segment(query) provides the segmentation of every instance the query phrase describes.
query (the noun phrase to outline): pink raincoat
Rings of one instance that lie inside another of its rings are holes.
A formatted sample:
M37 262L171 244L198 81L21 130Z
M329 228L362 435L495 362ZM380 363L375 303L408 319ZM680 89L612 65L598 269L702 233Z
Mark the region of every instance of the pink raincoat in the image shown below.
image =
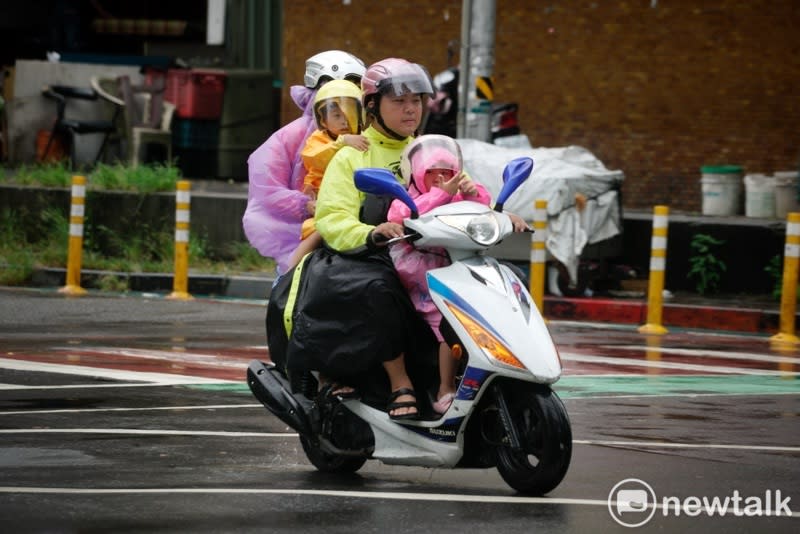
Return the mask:
M299 244L301 224L310 215L305 208L311 198L302 192L304 178L306 171L302 162L301 152L307 138L317 127L312 113L315 90L300 86L292 86L290 92L293 100L303 112L301 116L275 132L248 157L249 183L248 203L242 220L244 232L250 243L262 256L274 258L278 265L278 273L287 272L289 257Z
M426 275L427 271L448 265L450 261L445 250L437 247L423 249L417 248L405 241L401 241L391 247L390 252L395 268L415 307L431 327L438 340L444 341L439 329L442 317L429 295ZM460 192L452 196L437 186L428 191L423 179L415 179L408 191L411 197L415 200L419 213L423 214L441 205L462 200L469 200L489 205L492 198L484 187L475 181L477 195L464 196ZM399 200L393 200L387 215L388 221L402 224L403 220L410 216L410 209Z

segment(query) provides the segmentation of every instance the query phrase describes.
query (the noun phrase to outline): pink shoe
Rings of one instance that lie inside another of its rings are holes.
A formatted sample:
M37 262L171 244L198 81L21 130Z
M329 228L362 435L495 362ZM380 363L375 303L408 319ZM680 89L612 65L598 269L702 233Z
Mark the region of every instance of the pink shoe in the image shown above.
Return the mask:
M448 410L452 403L455 397L454 393L446 393L439 399L432 406L435 412L439 414L444 414Z

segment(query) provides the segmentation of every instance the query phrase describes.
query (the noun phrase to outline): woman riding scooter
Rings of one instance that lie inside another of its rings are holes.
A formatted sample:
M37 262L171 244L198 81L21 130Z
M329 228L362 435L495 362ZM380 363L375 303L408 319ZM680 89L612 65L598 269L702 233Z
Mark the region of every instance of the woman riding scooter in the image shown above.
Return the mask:
M423 408L419 403L427 396L416 393L436 380L436 342L428 325L418 316L395 272L384 241L404 235L401 224L385 222L386 207L372 210L366 194L359 192L353 182L354 170L367 167L383 167L397 172L402 151L419 128L426 100L433 92L429 75L425 68L402 59L390 58L375 63L367 69L362 80L363 106L372 123L362 134L369 140L369 149L364 152L345 146L336 154L327 167L317 201L315 223L327 246L316 251L295 269L295 291L298 295L291 318L291 334L286 343L285 365L291 371L318 370L332 381L354 387L363 395L386 401L386 393L390 392L387 409L391 418L416 418ZM282 327L282 323L268 318L268 330ZM281 343L270 339L271 348ZM386 373L380 381L381 366Z

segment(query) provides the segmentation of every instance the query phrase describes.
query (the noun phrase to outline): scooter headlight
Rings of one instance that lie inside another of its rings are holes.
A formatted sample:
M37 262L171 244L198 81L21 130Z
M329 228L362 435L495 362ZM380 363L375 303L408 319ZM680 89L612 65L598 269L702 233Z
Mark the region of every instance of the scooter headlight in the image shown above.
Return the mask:
M440 221L465 233L474 241L480 245L487 246L494 244L498 239L500 232L500 225L492 212L475 215L445 215L437 217Z

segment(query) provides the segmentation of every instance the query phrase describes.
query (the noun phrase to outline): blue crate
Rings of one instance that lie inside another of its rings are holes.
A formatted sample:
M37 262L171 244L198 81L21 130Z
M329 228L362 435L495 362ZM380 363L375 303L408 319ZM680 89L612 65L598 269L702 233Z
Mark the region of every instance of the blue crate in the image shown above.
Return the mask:
M219 120L183 119L177 118L173 120L172 129L172 140L173 146L180 148L203 149L209 149L216 150L219 144L220 130L220 125Z

